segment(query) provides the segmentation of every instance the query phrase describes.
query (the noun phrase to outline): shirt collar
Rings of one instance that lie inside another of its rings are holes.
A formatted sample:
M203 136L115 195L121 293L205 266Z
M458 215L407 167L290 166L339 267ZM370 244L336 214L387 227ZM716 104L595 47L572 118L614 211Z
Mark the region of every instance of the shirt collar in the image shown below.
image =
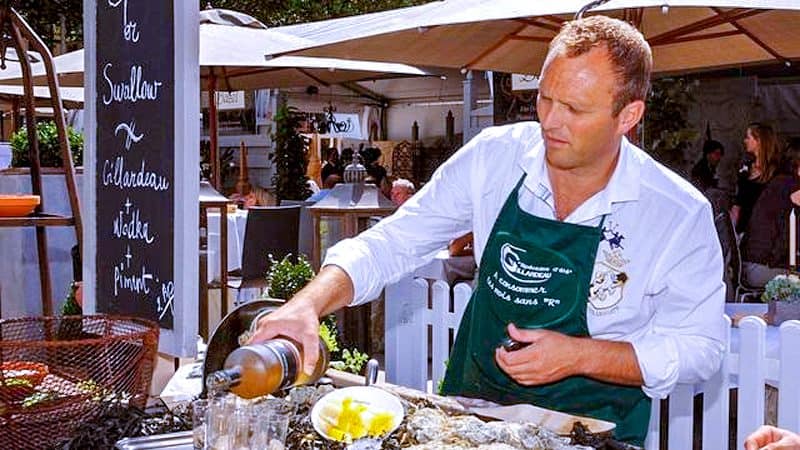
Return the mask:
M592 204L596 205L598 215L610 213L612 204L622 202L638 200L640 189L640 177L642 160L636 147L623 137L618 161L615 169L605 188L593 197ZM543 201L554 207L552 190L546 166L544 140L540 139L520 157L519 164L526 175L524 186Z

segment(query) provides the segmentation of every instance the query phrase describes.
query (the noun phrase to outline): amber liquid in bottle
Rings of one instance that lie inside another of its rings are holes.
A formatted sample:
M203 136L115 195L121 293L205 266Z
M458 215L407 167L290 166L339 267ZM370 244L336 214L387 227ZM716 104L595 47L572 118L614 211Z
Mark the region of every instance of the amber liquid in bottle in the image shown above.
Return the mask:
M322 340L319 340L319 357L312 374L305 374L302 370L303 351L302 346L287 338L278 338L261 343L242 346L230 353L224 363L224 369L208 376L207 385L212 392L228 389L239 396L247 399L266 395L293 386L313 383L323 376L329 365L329 355L327 347Z

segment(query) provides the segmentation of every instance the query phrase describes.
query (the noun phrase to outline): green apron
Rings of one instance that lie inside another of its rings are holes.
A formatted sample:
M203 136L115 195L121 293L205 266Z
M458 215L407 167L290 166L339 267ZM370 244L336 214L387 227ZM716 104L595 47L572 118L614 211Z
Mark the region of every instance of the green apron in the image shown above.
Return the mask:
M642 447L650 416L650 401L640 388L607 383L580 376L574 376L550 384L528 387L517 383L498 367L495 360L495 350L507 335L507 325L512 322L520 329L544 328L573 336L589 336L586 318L586 307L597 248L602 236L603 220L597 228L540 218L522 211L518 205L518 192L524 180L524 175L508 197L495 223L482 256L476 288L463 316L449 361L442 389L444 394L487 399L502 404L527 403L568 413L602 419L616 423L615 438Z

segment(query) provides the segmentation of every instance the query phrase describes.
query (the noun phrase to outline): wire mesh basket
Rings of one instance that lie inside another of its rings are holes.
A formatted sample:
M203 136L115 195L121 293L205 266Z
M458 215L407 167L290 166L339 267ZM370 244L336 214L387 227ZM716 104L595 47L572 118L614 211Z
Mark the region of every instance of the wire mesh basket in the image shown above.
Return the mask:
M93 419L102 408L104 402L111 398L129 397L132 404L143 408L146 402L157 352L159 329L158 325L150 321L134 318L97 315L92 316L38 317L0 320L0 449L33 449L50 448L71 437L82 422Z

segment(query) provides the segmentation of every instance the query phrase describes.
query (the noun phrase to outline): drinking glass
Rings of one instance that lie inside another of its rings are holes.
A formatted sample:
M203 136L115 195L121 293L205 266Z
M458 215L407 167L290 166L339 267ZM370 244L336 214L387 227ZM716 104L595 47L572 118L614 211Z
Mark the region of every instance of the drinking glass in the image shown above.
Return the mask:
M222 396L210 399L206 421L206 448L210 450L228 450L232 449L233 438L232 427L234 422L233 417L236 410L236 400L231 396Z
M193 446L195 450L203 450L205 445L206 437L206 420L209 402L205 399L197 399L192 402L192 419L193 441Z
M294 405L282 399L269 399L264 402L253 407L251 427L252 431L250 442L250 448L259 448L269 450L283 450L285 446L288 428L289 423L295 412Z

